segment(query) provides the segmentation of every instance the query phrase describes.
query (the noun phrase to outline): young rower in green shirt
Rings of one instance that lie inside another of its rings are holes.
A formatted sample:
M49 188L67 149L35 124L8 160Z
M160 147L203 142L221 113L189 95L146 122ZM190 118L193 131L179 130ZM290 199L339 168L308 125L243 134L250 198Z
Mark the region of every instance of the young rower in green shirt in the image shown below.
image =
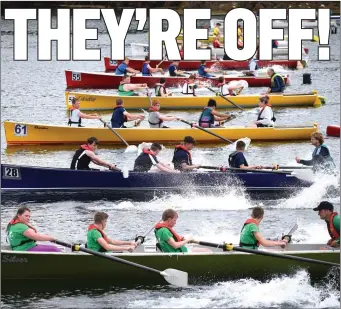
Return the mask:
M107 224L108 214L101 212L97 212L94 217L94 224L92 224L88 227L87 238L87 245L86 245L88 249L100 252L115 251L131 251L135 249L136 245L135 241L126 241L114 240L108 237L103 231Z
M168 209L163 212L162 217L162 221L156 224L154 232L160 247L163 252L171 253L182 252L211 252L211 250L204 248L189 248L184 245L191 242L196 243L191 236L186 238L186 239L175 232L173 228L176 224L178 218L178 214L172 209Z
M260 233L259 229L259 225L262 220L264 216L264 209L261 207L254 207L252 211L251 218L246 221L241 231L240 240L240 247L251 249L258 249L259 245L261 245L265 247L280 246L284 247L287 246L288 241L285 239L278 241L268 240L264 238Z

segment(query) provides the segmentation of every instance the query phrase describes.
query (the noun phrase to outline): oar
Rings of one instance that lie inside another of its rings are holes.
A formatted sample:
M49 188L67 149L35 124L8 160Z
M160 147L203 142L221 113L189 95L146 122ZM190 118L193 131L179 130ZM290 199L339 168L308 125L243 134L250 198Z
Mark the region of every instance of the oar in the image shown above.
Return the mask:
M106 122L102 119L99 120L108 127L110 131L111 131L124 143L127 147L125 151L127 153L133 153L137 151L137 146L133 145L129 145L117 131L112 128L112 127L105 123Z
M170 268L162 271L129 261L119 258L115 256L109 255L92 250L82 247L76 244L74 245L57 240L56 239L55 243L72 249L72 251L80 251L99 257L123 264L131 266L151 272L156 273L164 277L166 281L173 285L181 287L188 287L188 273L186 272L180 271L176 269L172 269Z
M244 111L244 109L235 103L230 100L226 97L221 94L218 95L233 105L237 108L241 110L242 111ZM214 93L215 93L217 92L213 89L209 87L205 87L209 90Z
M290 243L292 238L292 234L298 229L298 218L295 224L288 233L282 236L282 240L285 239L289 242L287 243Z
M144 243L144 241L146 237L149 233L155 229L156 224L160 222L160 220L158 220L143 236L136 236L135 241L136 243L137 241L137 245L139 245L143 243Z
M271 252L260 250L251 249L243 248L238 246L234 246L231 244L219 244L207 242L203 242L199 241L198 244L204 246L223 249L225 251L236 251L255 254L256 255L261 255L274 257L299 261L310 263L314 263L323 265L340 267L340 264L335 263L331 262L318 260L307 258L294 256L290 255L282 254Z
M266 169L274 169L272 170L287 169L293 170L302 169L312 169L312 167L310 166L287 166L275 165L272 167L263 167Z
M164 58L160 63L156 65L156 69L157 68L168 58L166 57L164 57Z

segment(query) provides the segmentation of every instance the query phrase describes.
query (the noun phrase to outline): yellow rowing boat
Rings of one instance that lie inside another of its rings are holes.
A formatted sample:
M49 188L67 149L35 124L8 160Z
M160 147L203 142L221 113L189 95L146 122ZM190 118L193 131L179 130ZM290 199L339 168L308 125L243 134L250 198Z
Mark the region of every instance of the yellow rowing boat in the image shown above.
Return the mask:
M98 138L101 144L123 144L108 128L100 127L74 127L25 123L19 122L5 121L4 126L7 145L24 145L47 144L77 144L85 142L89 137L94 136ZM209 130L226 138L234 141L244 137L248 137L255 141L281 141L304 140L309 140L311 133L319 131L316 123L314 126L304 127L259 128L249 127L233 127L213 128ZM217 143L222 141L211 135L196 128L182 127L178 128L161 129L155 128L127 128L115 129L128 143L157 142L164 143L181 142L184 137L189 135L193 137L200 143Z
M66 108L70 109L72 105L72 98L77 97L81 102L80 110L111 110L115 107L116 101L119 97L123 99L125 108L130 109L150 108L150 102L148 96L130 96L120 97L120 96L91 93L70 92L66 91L65 93L66 103ZM161 104L162 110L171 109L200 109L206 106L209 99L214 98L217 102L218 108L235 108L230 102L219 96L176 96L171 97L157 97ZM307 94L270 94L270 104L275 107L319 107L326 102L325 97L319 96L315 90L314 92ZM245 108L250 108L257 107L260 94L254 95L243 95L228 97L229 100L238 105Z

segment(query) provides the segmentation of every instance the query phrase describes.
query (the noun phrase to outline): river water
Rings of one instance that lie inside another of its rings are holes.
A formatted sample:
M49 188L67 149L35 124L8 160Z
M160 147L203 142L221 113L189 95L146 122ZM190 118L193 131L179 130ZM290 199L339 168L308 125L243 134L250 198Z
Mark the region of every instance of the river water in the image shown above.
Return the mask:
M249 279L209 283L183 290L165 286L110 286L78 289L68 287L52 290L48 287L36 290L32 287L14 292L3 289L1 304L4 308L109 308L119 307L140 308L188 308L227 307L336 308L340 307L340 294L336 286L326 279L312 283L306 270L299 270L295 275L275 277L265 282ZM169 195L143 202L131 200L84 202L73 201L49 203L25 203L32 209L32 221L40 232L52 234L66 241L85 241L87 227L96 211L106 211L109 215L108 234L117 239L130 239L147 230L160 218L163 210L170 207L178 210L180 215L176 229L182 234L194 236L199 239L215 242L219 241L238 242L240 228L256 202L251 200L241 191L227 189L218 195L204 195L190 192L186 195ZM13 62L13 24L8 21L2 21L1 54L1 107L2 121L11 120L61 125L67 122L64 97L65 85L64 70L104 71L103 61L66 62L56 61L45 62L37 61L37 49L36 26L34 22L29 22L28 51L28 62ZM339 34L330 36L331 52L331 62L317 62L317 43L304 43L310 50L309 67L302 71L290 71L292 84L287 91L303 93L316 89L327 98L327 104L320 108L282 108L276 110L277 125L308 125L317 122L321 132L325 133L326 125L339 124L340 112L340 79ZM273 237L286 231L298 220L299 228L294 237L293 242L310 243L324 243L329 239L325 224L312 210L323 198L333 202L338 211L340 207L339 193L327 194L327 187L339 187L339 177L316 175L316 184L286 199L261 201L266 209L264 220L261 225L262 233L267 237ZM28 147L7 147L3 129L1 135L1 148L2 162L6 163L44 166L69 167L76 146ZM267 165L277 163L284 165L292 164L296 155L309 159L313 148L307 141L298 143L252 143L247 153L249 163ZM216 165L227 165L228 150L226 145L200 146L193 151L194 162ZM123 155L123 148L106 146L99 149L100 156L120 166L133 164L134 157ZM19 206L15 203L7 203L1 207L1 244L6 244L4 228ZM258 110L252 109L239 115L230 125L247 125L255 119ZM339 169L340 145L338 138L325 138ZM102 57L110 54L110 40L105 31L101 31L98 44L102 49ZM126 42L147 42L147 34L128 34ZM185 119L197 120L199 112L176 112ZM312 85L302 85L303 72L311 73ZM167 145L160 158L171 160L172 147ZM254 88L247 90L250 94L266 90ZM101 126L95 121L87 121L87 126ZM151 234L147 242L155 242ZM103 115L109 120L110 113ZM90 46L95 46L94 42L90 42Z

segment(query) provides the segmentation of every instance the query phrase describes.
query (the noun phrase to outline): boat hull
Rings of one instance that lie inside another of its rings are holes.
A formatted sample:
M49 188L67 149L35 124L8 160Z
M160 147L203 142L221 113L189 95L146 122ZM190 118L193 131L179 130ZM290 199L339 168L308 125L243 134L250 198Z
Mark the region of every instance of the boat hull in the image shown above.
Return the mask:
M218 252L215 248L213 253L166 253L155 252L155 246L142 246L133 254L116 253L115 256L160 270L171 268L187 272L189 276L189 284L198 284L209 281L215 281L227 279L232 280L244 278L250 278L267 280L276 275L290 275L303 268L307 270L313 280L326 276L330 267L317 264L301 262L271 257L234 252ZM75 279L86 281L99 280L110 280L111 284L118 285L123 285L135 283L166 284L162 276L133 267L79 252L75 253L68 252L60 253L41 253L1 250L2 267L1 276L2 282L6 282L3 287L12 282L18 283L22 281L26 283L30 280L43 280L52 281L56 284ZM324 245L300 245L292 244L285 250L278 249L272 250L278 253L289 254L302 257L338 263L340 258L340 250L317 250ZM296 248L309 248L313 246L316 250L296 250Z
M248 70L248 61L221 60L219 61L213 60L211 61L206 61L206 66L209 67L215 65L215 67L225 70L232 69L241 69ZM265 60L258 60L258 67L270 67L268 66L278 65L292 69L296 69L297 65L297 60L275 60L269 61ZM180 70L197 70L202 62L198 61L180 61L178 68ZM117 67L122 61L118 61L112 60L108 57L104 57L104 63L106 72L115 71ZM143 59L130 59L129 63L129 67L133 68L137 70L141 70L143 65L144 61ZM165 69L166 71L173 61L166 60L161 63L159 67ZM161 61L151 61L150 63L151 67L156 67Z
M66 70L65 72L67 88L81 88L85 89L89 88L96 89L117 89L123 77L108 73L84 72L77 72ZM270 78L268 77L233 76L224 77L226 82L228 82L235 80L247 80L249 87L270 87ZM131 76L131 83L146 83L151 88L155 87L156 84L159 83L162 76ZM184 84L189 79L186 77L166 77L166 87L178 87ZM197 80L210 81L213 86L218 86L218 79L209 79L199 78ZM287 82L287 77L285 77L285 81Z
M124 105L126 109L147 109L151 106L149 101L146 97L140 96L135 97L126 96L126 97L93 93L69 92L65 91L66 107L69 110L72 106L72 98L76 97L81 101L80 110L114 110L116 99L120 98L124 100ZM208 100L214 98L217 102L217 107L222 109L231 108L236 108L230 102L219 96L179 96L177 97L174 96L170 97L154 97L161 102L162 110L187 109L202 109L207 106ZM317 95L317 92L305 95L286 94L282 95L269 95L270 99L270 104L274 107L319 107L325 103L325 98ZM251 108L258 107L259 99L260 95L240 95L233 97L229 97L229 100L238 105L244 108Z
M97 137L101 144L118 144L122 145L122 141L107 128L81 127L59 126L24 123L20 122L4 121L4 126L7 145L32 145L55 144L82 144L91 136ZM177 143L183 140L184 136L192 136L199 143L222 143L221 139L196 128L147 128L138 127L140 128L128 128L114 129L129 143L155 142L162 143ZM290 127L274 128L236 127L210 128L210 131L226 138L234 141L248 136L251 140L258 141L279 141L310 140L310 134L318 131L317 125L309 127L289 128Z

